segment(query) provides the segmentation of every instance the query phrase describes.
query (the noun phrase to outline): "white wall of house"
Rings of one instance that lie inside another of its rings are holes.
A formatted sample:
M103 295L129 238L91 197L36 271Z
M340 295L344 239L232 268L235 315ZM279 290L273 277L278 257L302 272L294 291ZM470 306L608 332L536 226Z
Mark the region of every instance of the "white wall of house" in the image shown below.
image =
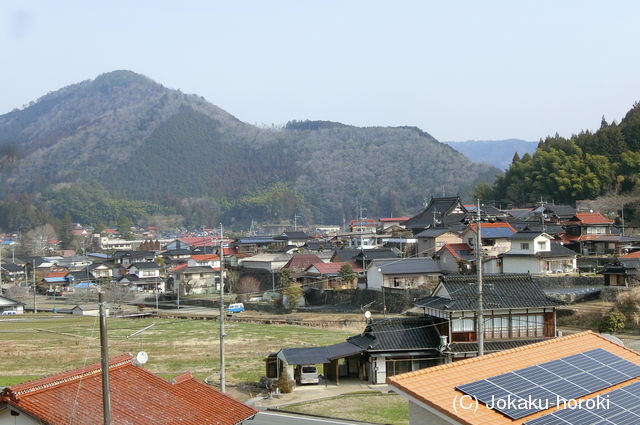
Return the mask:
M525 273L538 274L542 272L541 267L541 261L537 258L532 255L530 256L503 256L503 273Z
M522 254L533 255L539 252L547 252L551 250L551 239L547 234L541 234L536 237L530 240L516 240L512 241L511 248L510 252L514 254Z
M5 408L0 408L0 425L41 425L42 423L25 414L19 414L19 416L12 416L10 408L8 406Z
M386 358L381 356L376 357L371 357L371 372L370 374L373 384L384 384L386 380Z
M383 283L383 277L382 273L378 271L376 267L370 267L367 271L367 288L381 290Z
M456 257L454 257L448 250L444 250L440 253L440 257L437 262L442 271L445 271L453 273L458 273L459 271L458 261Z
M206 267L219 268L220 266L220 261L219 259L215 260L197 261L192 258L187 261L188 266L191 267Z

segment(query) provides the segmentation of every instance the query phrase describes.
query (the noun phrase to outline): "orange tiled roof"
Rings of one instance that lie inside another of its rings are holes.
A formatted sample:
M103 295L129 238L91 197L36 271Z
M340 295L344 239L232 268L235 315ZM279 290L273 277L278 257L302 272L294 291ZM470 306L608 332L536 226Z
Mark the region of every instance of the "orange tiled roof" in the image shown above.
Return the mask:
M482 229L495 228L507 228L513 232L517 232L517 230L510 225L511 224L505 222L485 223L484 222L480 225ZM477 223L473 223L471 224L470 225L470 229L474 232L478 231L477 230Z
M343 265L347 264L351 265L354 272L363 272L362 268L351 262L331 262L329 263L319 262L308 267L314 267L322 274L338 273L340 269Z
M218 255L214 254L204 254L200 255L192 255L192 259L198 262L210 261L214 261L219 260L219 259Z
M608 219L598 212L596 213L576 213L575 217L583 224L609 224L613 223L613 220Z
M616 344L601 336L590 331L586 331L568 336L545 341L512 349L407 373L387 378L388 384L414 399L463 424L480 424L484 425L519 424L540 416L556 411L556 406L517 420L513 420L479 402L476 410L454 409L454 398L462 396L462 392L455 390L456 386L472 382L590 350L600 348L636 364L640 365L640 353L634 351ZM636 378L584 397L588 398L605 393L640 380Z
M59 271L57 272L51 272L45 275L45 278L49 278L64 277L68 275L69 273L69 271Z
M255 410L194 379L188 374L181 375L170 383L148 371L131 363L133 357L129 354L114 357L109 363L109 371L113 425L149 425L175 423L187 425L231 425L236 424L254 415ZM61 373L37 380L7 388L2 392L0 399L17 409L47 424L102 424L102 384L100 363Z
M468 244L464 243L451 243L449 244L444 244L443 248L450 252L455 258L461 258L459 254L458 255L458 251L468 251L470 254L472 251L471 247Z
M637 251L635 252L621 256L620 258L626 259L635 258L640 258L640 251Z
M182 263L184 264L180 264L170 269L170 272L174 272L182 269L187 267L189 265L186 263Z
M379 218L379 221L382 222L400 222L409 220L412 217L396 217L398 218L390 217L382 217L384 218Z

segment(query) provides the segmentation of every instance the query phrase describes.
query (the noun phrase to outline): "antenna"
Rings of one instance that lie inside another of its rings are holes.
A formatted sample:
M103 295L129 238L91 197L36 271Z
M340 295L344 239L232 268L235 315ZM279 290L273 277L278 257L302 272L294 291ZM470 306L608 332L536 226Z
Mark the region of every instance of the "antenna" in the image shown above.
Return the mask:
M148 354L144 351L139 351L135 357L132 362L135 366L140 366L144 364L148 361Z

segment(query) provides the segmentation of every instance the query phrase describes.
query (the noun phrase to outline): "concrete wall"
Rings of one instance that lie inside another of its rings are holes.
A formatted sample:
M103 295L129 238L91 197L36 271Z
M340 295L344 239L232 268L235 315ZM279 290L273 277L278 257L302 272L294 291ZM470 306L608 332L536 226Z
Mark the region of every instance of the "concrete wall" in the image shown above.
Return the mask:
M456 422L452 420L451 422L447 421L436 415L428 411L422 407L415 403L409 401L409 425L449 425Z

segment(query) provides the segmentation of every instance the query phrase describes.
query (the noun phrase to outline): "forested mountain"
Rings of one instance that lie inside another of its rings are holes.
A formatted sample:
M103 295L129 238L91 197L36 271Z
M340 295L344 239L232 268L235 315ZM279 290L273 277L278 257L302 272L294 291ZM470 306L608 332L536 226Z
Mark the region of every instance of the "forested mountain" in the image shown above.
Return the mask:
M406 214L421 208L424 198L441 193L466 195L478 181L492 182L499 170L472 161L417 128L361 128L325 121L292 121L281 129L264 129L246 124L200 97L168 89L141 75L128 71L116 71L47 94L25 108L0 116L0 212L2 228L17 228L27 216L32 221L43 214L70 215L73 220L85 223L114 222L123 215L135 220L150 214L183 214L189 224L240 223L286 219L297 213L307 222L337 222L356 217L359 206L366 207L370 216Z
M447 141L443 142L460 152L475 162L481 162L505 170L510 166L515 153L518 153L520 157L526 153L532 154L536 149L538 143L517 139L508 139L504 140L492 140L488 141L482 140L458 141Z
M561 203L573 203L577 200L592 199L605 194L622 194L639 193L640 186L640 103L636 103L618 125L615 121L610 124L603 117L600 128L596 132L584 131L567 139L557 135L541 140L534 155L515 156L511 165L504 175L497 179L493 188L493 195L496 199L517 204L539 201L541 197Z

